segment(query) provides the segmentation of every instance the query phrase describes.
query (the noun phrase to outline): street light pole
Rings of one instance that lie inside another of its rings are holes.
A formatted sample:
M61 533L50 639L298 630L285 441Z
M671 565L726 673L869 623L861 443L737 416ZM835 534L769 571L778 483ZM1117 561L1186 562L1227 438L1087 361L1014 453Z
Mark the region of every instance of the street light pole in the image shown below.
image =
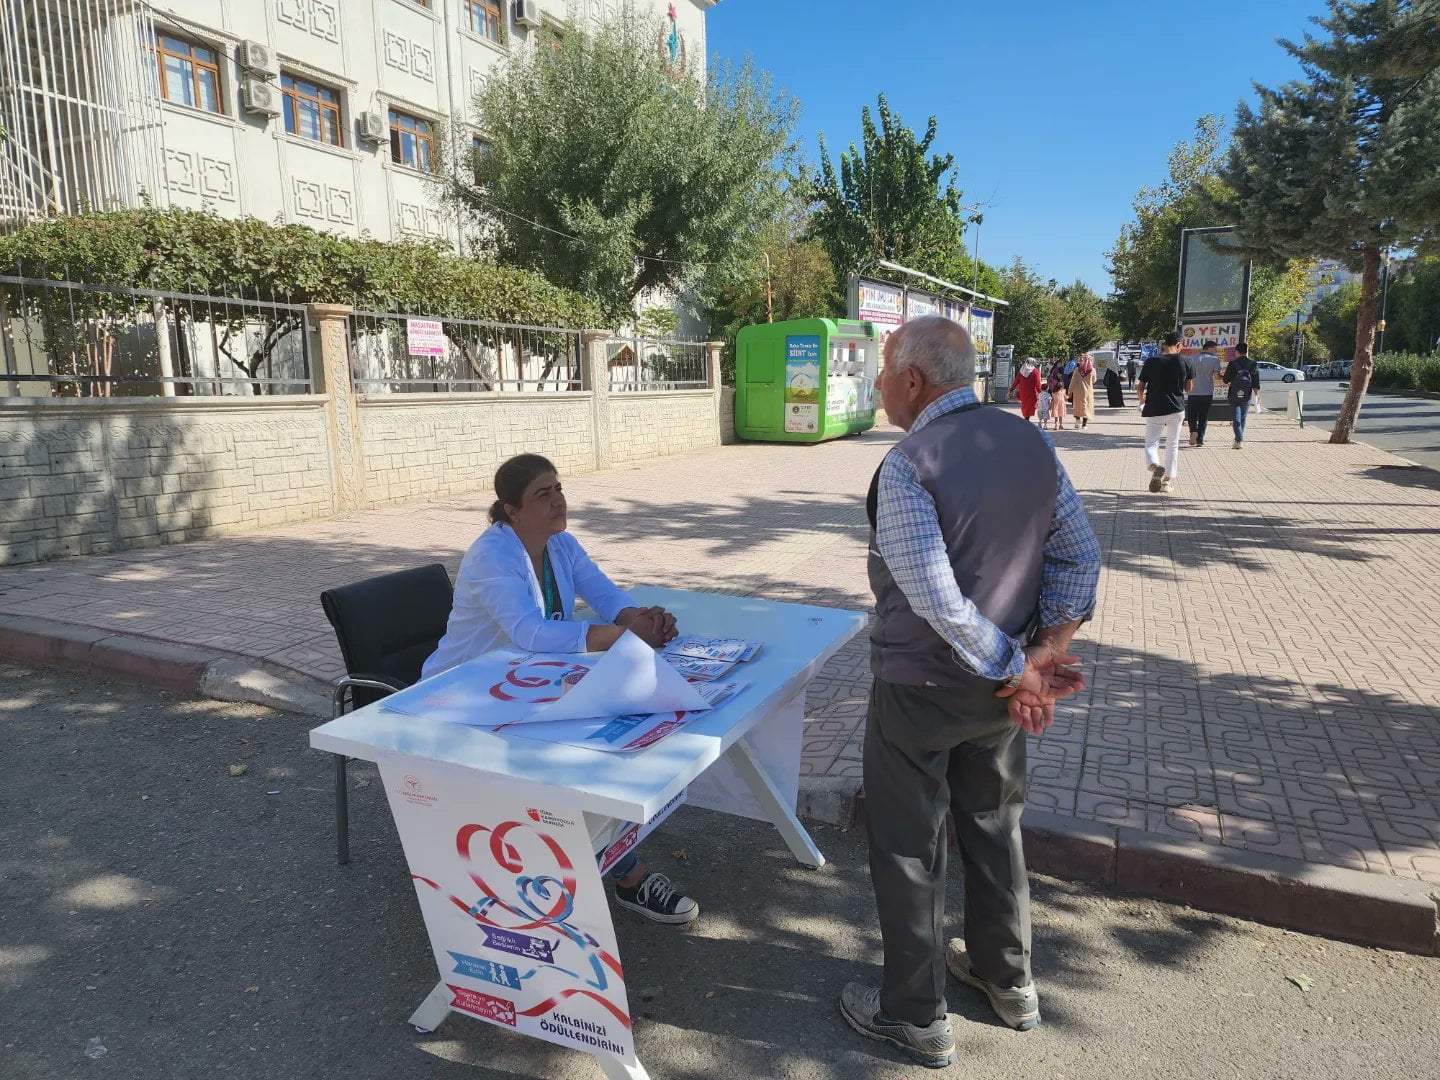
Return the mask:
M1375 352L1377 356L1384 351L1383 344L1386 327L1386 312L1388 297L1388 287L1390 263L1390 254L1387 247L1382 265L1382 308L1378 328L1378 340Z

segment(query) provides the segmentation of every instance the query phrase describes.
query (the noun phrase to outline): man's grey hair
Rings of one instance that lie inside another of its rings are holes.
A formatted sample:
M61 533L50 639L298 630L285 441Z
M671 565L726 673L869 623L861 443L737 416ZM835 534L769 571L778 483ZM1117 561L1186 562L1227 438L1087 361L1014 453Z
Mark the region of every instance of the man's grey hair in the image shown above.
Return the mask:
M972 339L967 330L957 322L939 315L927 315L905 323L890 357L892 369L898 372L914 365L932 384L941 387L973 383L976 357Z

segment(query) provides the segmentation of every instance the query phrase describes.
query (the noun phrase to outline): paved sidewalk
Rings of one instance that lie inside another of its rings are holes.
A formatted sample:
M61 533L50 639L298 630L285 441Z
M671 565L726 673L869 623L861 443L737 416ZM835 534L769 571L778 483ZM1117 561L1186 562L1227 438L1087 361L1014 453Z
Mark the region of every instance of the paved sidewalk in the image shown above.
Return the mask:
M1440 884L1440 686L1433 660L1440 633L1440 476L1365 446L1332 447L1283 419L1256 419L1245 451L1234 452L1219 429L1208 448L1185 451L1178 491L1166 497L1146 493L1136 413L1103 410L1089 430L1056 436L1107 554L1098 616L1081 638L1092 687L1031 750L1031 803L1038 809L1202 843L1269 853ZM0 615L35 617L91 629L142 636L254 661L299 681L332 680L342 668L317 599L322 588L437 559L452 568L484 523L487 492L469 499L386 509L235 538L0 570ZM862 496L875 466L900 433L890 428L820 446L740 445L567 480L574 532L621 583L651 582L839 606L868 606ZM864 640L851 643L811 687L804 769L813 776L859 776L867 678Z

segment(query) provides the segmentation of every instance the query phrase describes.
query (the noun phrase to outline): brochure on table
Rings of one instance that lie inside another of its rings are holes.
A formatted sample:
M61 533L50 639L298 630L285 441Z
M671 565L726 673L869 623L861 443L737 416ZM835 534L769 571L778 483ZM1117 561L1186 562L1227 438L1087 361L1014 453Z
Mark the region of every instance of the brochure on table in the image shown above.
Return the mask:
M627 633L598 659L576 654L531 654L501 650L483 655L384 699L383 708L387 711L470 726L501 730L516 725L681 711L706 711L713 705L668 662L632 633Z
M380 773L402 843L442 982L451 994L450 1007L487 1022L568 1047L635 1064L631 1016L609 908L582 811L560 793L491 776L478 785L472 772L423 759L389 754L379 756Z

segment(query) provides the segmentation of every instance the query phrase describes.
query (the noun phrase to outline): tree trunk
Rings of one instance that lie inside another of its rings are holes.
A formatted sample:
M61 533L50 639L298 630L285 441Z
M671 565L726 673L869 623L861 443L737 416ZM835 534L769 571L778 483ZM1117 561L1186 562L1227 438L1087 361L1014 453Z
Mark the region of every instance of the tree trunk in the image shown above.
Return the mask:
M1380 250L1374 244L1364 248L1360 296L1357 311L1357 333L1348 390L1333 429L1330 443L1341 444L1350 442L1363 398L1370 382L1373 368L1373 350L1377 325L1377 305L1379 286Z

